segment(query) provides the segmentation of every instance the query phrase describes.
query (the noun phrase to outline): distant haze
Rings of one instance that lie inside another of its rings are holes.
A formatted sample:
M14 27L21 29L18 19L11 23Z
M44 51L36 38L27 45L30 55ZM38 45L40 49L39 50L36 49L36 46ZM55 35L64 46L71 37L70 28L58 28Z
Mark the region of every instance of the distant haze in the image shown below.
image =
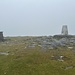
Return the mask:
M4 32L4 36L22 36L20 35L24 36L23 35L27 36L31 35L29 36L42 35L50 35L59 34L61 33L62 25L67 25L69 30L69 34L75 34L75 0L0 0L0 31L3 31Z

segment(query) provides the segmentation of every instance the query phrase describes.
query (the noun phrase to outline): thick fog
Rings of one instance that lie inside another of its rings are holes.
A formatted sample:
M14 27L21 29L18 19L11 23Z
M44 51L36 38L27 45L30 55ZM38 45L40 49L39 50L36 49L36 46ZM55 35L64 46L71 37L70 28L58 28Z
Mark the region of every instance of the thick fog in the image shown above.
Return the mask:
M75 34L74 31L75 33L75 0L0 0L0 31L3 31L5 36L19 36L24 35L26 36L31 35L29 36L34 35L50 35L59 34L61 33L62 25L67 25L69 30L69 34Z

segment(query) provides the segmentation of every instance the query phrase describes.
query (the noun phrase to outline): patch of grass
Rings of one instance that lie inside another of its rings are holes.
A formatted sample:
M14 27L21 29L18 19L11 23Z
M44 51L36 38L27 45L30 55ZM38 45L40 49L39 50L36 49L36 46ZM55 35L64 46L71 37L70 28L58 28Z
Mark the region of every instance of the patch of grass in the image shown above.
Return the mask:
M75 66L75 54L71 51L73 50L68 50L67 48L63 48L59 47L58 49L44 51L40 49L40 48L36 46L35 48L27 48L25 49L26 44L24 43L25 41L23 43L15 44L11 44L11 47L10 44L4 44L6 45L2 44L0 46L0 52L7 52L10 54L6 56L7 55L0 55L0 75L75 75L75 67L74 67L70 69L65 70L66 67L69 66ZM53 56L54 55L62 55L70 59L66 59L62 62L61 62L57 60L51 60L51 56ZM21 39L20 37L18 40L19 41L21 42L22 39L24 40L24 38ZM14 39L16 38L11 38L13 39L9 38L12 40L16 40ZM17 41L17 37L16 39Z

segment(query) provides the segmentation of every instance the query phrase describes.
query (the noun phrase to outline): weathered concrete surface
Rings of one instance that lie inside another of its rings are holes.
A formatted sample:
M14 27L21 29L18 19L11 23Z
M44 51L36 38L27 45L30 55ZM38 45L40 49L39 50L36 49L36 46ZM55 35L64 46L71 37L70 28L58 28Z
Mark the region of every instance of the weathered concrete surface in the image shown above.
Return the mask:
M68 35L68 30L67 25L63 25L61 35Z

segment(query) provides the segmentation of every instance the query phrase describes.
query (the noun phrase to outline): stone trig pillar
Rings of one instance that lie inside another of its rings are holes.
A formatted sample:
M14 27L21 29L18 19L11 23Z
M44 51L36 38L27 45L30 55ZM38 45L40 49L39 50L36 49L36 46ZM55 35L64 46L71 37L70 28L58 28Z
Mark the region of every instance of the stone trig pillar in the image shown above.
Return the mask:
M68 35L68 30L67 25L63 25L61 34L64 35Z

